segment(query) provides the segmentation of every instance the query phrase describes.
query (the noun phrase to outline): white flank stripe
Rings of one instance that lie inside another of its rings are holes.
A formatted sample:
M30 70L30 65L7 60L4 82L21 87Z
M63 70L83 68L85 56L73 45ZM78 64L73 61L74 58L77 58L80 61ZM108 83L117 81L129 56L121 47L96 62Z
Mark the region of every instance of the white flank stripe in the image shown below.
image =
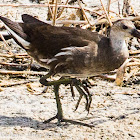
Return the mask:
M72 55L72 52L70 51L66 51L68 52L61 52L55 55L55 57L57 57L67 55Z
M65 51L69 51L75 48L76 47L66 47L68 48L63 48L60 50Z
M6 28L18 41L20 43L26 48L24 49L30 49L28 47L30 44L31 43L25 40L19 36L12 30L6 25L4 24Z
M58 60L55 58L51 58L53 59L49 59L47 63L48 64L50 64L52 62Z
M38 59L42 62L47 63L48 61L48 59Z

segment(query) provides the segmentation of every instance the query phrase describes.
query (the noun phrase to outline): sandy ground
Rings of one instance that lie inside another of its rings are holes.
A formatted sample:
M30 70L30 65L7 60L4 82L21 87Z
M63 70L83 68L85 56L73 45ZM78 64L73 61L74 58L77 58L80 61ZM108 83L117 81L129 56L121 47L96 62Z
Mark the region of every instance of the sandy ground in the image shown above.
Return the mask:
M49 88L48 92L42 95L35 95L41 92L43 88L38 86L38 81L31 86L37 91L32 94L27 90L27 86L19 86L6 88L1 92L0 101L0 139L49 139L72 139L76 140L83 139L121 139L140 139L140 92L139 85L132 85L125 87L119 87L114 85L114 83L101 80L96 78L95 83L97 86L91 87L90 91L93 95L93 100L90 111L88 115L84 107L85 100L84 97L77 111L74 112L75 105L78 98L78 93L76 92L75 100L71 97L70 92L69 85L65 89L62 85L60 89L61 100L63 105L64 113L66 118L75 119L94 126L93 128L88 128L88 127L69 124L62 123L62 126L57 126L56 120L48 124L43 124L42 122L47 119L48 119L56 114L56 106L54 97L54 93L52 92L52 88Z
M0 140L31 140L35 139L40 140L91 140L95 139L96 140L100 139L107 140L139 140L140 138L140 77L134 77L133 79L136 83L131 82L124 87L120 87L116 86L113 82L106 81L99 78L95 78L95 85L90 90L93 100L89 114L85 110L85 99L83 98L81 103L77 111L75 113L74 111L77 100L79 96L78 92L75 89L76 96L74 100L71 96L69 86L61 86L60 91L61 101L63 106L64 116L67 118L77 120L94 126L92 128L64 123L63 122L61 126L57 126L57 121L55 120L48 124L43 124L42 122L56 115L56 106L55 99L52 87L49 87L47 93L39 95L37 94L41 93L44 88L37 82L32 83L31 86L35 91L31 93L28 89L27 85L23 85L11 87L3 88L3 91L0 92ZM35 14L33 8L28 9L24 8L18 8L0 7L0 13L4 16L12 17L16 19L20 19L19 15L23 13L28 13L32 14L41 15L45 12L46 8L36 8ZM35 79L39 80L38 76L32 77L28 76L24 79L19 79L8 76L1 76L0 78L1 82L13 83L19 81L24 81L30 79ZM139 9L140 7L139 0L135 1L135 6Z

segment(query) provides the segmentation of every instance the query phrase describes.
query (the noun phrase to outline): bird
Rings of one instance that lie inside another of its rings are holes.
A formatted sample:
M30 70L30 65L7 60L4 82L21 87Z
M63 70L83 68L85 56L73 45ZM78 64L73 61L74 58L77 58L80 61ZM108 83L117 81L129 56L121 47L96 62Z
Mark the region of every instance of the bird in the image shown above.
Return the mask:
M40 79L40 82L44 85L48 86L50 85L54 85L54 92L56 97L57 109L57 114L53 117L44 122L47 123L54 119L58 118L58 123L64 122L77 123L77 122L64 118L61 104L58 91L60 84L73 84L77 89L81 95L77 103L77 107L83 94L87 102L86 106L88 110L92 100L91 95L85 85L84 85L76 78L86 78L92 76L94 76L111 71L120 67L125 61L129 56L127 45L125 41L127 37L128 38L135 37L140 38L140 33L135 27L132 21L124 19L120 19L114 22L110 30L109 36L107 37L96 32L92 32L84 29L71 27L61 27L53 26L37 19L32 16L27 14L23 14L22 17L23 23L14 22L7 18L0 16L0 19L4 24L9 33L20 46L27 51L28 54L32 57L39 63L45 67L49 69L49 73ZM61 76L60 80L56 81L48 81L45 79L55 75L59 75ZM71 77L69 78L63 78L65 77Z

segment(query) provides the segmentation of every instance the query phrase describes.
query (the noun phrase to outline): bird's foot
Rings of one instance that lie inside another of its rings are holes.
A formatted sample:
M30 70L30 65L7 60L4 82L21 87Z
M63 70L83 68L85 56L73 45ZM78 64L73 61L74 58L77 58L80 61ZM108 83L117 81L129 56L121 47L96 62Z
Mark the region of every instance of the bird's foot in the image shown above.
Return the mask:
M86 101L85 109L89 112L90 107L92 100L92 96L89 91L86 85L85 84L85 80L84 82L76 79L72 79L72 86L75 86L77 90L80 94L80 95L75 108L75 112L77 110L81 100L83 96L85 97Z
M43 123L46 124L56 119L58 119L57 125L60 126L62 122L70 123L73 124L80 125L92 128L93 127L95 126L91 125L77 121L69 119L67 119L61 116L58 116L58 114L53 117L49 119L44 121Z

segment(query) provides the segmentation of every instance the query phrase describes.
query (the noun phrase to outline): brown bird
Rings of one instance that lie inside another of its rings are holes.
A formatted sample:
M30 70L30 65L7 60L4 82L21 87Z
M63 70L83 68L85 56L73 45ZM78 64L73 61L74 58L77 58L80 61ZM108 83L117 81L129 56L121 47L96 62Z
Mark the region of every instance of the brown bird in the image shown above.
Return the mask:
M44 66L50 69L49 74L40 79L40 82L45 85L54 85L55 97L56 95L57 109L58 111L56 116L46 121L47 122L57 118L60 123L61 121L75 123L74 121L68 120L63 118L63 114L61 104L59 97L58 90L60 84L69 84L73 83L81 95L80 98L84 95L87 101L86 107L88 111L90 106L91 100L91 96L88 91L86 87L78 81L74 79L61 79L57 81L53 82L47 82L46 79L52 75L58 74L62 76L68 76L84 78L105 73L120 67L129 56L128 49L126 44L125 39L129 37L135 37L140 38L140 32L137 31L134 25L131 21L122 19L115 22L110 31L109 37L105 37L104 35L101 35L96 32L92 32L87 30L79 29L81 28L63 27L58 27L52 26L33 17L29 15L25 14L22 17L23 23L14 22L4 17L0 17L1 21L4 22L6 28L18 44L27 51L27 53L31 56L38 62ZM79 99L78 103L79 105L80 97Z

